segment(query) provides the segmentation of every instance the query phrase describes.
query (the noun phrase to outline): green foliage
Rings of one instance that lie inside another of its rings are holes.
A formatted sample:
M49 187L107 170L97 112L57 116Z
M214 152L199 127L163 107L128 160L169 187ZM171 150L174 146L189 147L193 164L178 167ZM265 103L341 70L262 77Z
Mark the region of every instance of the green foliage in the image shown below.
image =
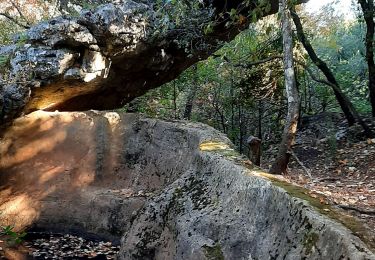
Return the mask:
M16 25L6 20L1 21L0 19L0 45L6 45L12 43L12 39L13 35L22 31L23 29Z
M245 150L244 143L247 136L256 134L258 127L258 101L268 94L268 99L263 102L268 110L265 114L267 122L263 131L269 133L268 141L275 142L279 136L283 114L279 117L271 118L275 113L276 108L267 102L270 101L277 105L277 111L283 111L284 104L282 100L282 67L280 61L272 61L264 65L250 68L243 68L239 66L278 53L282 48L278 28L272 25L277 20L271 19L271 23L264 23L242 33L232 42L227 44L212 57L202 62L198 63L197 70L191 68L182 73L180 77L174 81L166 84L160 88L149 92L144 96L133 101L127 109L134 111L145 113L150 116L162 118L182 118L188 95L194 85L198 85L193 107L192 120L206 123L226 133L237 146ZM275 91L270 94L269 85L275 86ZM268 33L258 28L273 28ZM272 75L265 77L272 66Z
M18 35L17 36L17 46L21 47L22 46L27 43L28 39L28 35L24 32L23 32Z
M191 53L197 50L200 51L210 48L204 40L204 36L212 31L213 25L212 18L215 11L211 8L202 8L200 0L188 1L162 0L157 0L154 6L155 11L154 14L154 24L153 22L154 30L153 39L157 39L173 37L174 43L181 48L185 49L186 53Z
M335 158L335 157L337 153L338 146L336 138L336 135L333 133L331 133L328 137L327 143L328 142L329 153L331 158Z
M11 59L10 55L0 55L0 72L5 74L5 72L9 69L10 65L10 57Z
M211 57L199 63L196 71L190 69L186 71L176 80L148 93L144 97L136 99L130 108L156 117L181 119L189 92L197 83L198 89L194 101L192 120L206 123L224 132L241 151L246 153L245 139L250 135L262 136L264 148L279 142L285 118L286 106L282 61L278 59L252 66L253 62L282 54L282 40L279 23L276 15L264 19L243 32L231 42L225 45ZM343 17L333 15L332 9L319 14L309 15L304 25L311 32L309 36L316 51L329 65L343 89L360 113L368 113L370 109L367 86L367 69L364 60L363 30L357 22L345 23ZM306 114L316 114L324 111L341 112L331 87L314 82L305 69L297 63L296 72L300 95L302 99L301 106L302 116ZM325 78L309 60L301 44L295 39L294 56L301 62L307 64L318 78ZM232 9L218 15L226 20L227 26L236 26L244 17L240 10ZM254 11L246 14L246 19L255 20L269 10L268 1L258 1ZM327 139L328 148L334 158L337 148L335 133L331 132ZM182 1L165 2L159 0L161 9L172 5L189 9ZM212 33L216 22L209 22L202 27L206 35ZM170 23L178 14L171 13L165 22ZM180 25L168 27L165 33L171 32ZM252 0L246 4L254 4Z
M205 256L206 256L208 260L223 260L225 259L220 244L215 244L214 246L210 246L204 245L203 247L205 250Z
M368 101L369 95L367 85L367 68L364 57L365 53L364 39L365 31L358 21L345 22L345 16L336 16L332 14L332 10L327 9L325 13L317 14L320 18L327 17L324 24L311 29L315 32L312 38L312 43L318 55L326 62L338 81L343 90L348 96L360 113L368 114L372 111ZM318 99L322 91L318 89L327 87L314 83L314 87L318 93ZM326 92L326 99L334 100L333 93ZM336 104L329 109L336 112L338 105ZM321 31L316 32L317 28Z
M14 227L9 225L7 226L2 226L1 228L0 235L8 237L6 238L8 243L8 244L12 246L15 245L22 243L24 238L27 234L26 232L18 232L14 231Z
M82 1L82 9L86 10L90 9L94 9L100 5L99 3L93 3L89 1L85 2L87 1Z
M3 55L1 56L0 57L0 68L4 68L4 67L8 66L10 60L10 56L8 55Z

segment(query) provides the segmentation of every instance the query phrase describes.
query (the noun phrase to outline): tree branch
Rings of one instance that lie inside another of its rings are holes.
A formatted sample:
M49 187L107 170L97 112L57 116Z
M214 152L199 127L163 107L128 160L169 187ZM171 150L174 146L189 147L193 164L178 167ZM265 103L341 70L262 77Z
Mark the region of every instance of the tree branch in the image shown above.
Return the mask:
M247 65L238 64L232 65L235 67L250 68L254 66L269 62L270 61L277 59L282 59L283 57L278 55L277 56L273 56L260 60L253 62L245 64Z
M9 14L5 13L0 13L0 16L2 16L6 18L17 25L24 28L25 29L29 29L30 27L29 25L25 25L23 24L13 17L12 18Z
M296 59L296 63L297 63L303 67L308 73L312 79L313 80L316 82L323 84L324 84L333 88L337 88L337 86L332 83L328 81L323 79L317 78L309 67L305 64L304 63L297 60Z
M293 150L289 150L289 152L296 161L303 169L306 173L310 179L311 180L313 181L313 177L312 177L310 169L307 168L303 163L297 156L294 152Z
M26 22L26 26L30 27L31 25L31 24L25 16L18 5L13 2L15 1L10 1L12 5L17 11L21 18Z

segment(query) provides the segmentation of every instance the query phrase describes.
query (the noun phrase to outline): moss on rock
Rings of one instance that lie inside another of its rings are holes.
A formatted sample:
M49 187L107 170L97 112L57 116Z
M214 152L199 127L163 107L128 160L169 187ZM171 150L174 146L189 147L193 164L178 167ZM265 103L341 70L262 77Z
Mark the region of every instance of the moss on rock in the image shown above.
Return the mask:
M208 260L223 260L225 259L221 248L221 245L218 243L213 246L204 245L203 248L205 252L205 255Z

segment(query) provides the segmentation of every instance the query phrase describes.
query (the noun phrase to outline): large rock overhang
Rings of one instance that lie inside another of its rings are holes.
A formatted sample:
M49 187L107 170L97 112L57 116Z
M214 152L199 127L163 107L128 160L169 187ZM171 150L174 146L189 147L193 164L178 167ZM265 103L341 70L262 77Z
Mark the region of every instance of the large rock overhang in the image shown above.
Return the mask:
M169 24L160 24L160 19L166 11L156 7L156 1L126 0L120 3L102 5L93 10L84 11L77 17L59 17L36 25L17 38L14 45L0 48L0 55L4 61L1 68L0 111L0 124L9 122L18 116L40 109L46 110L77 111L92 109L100 110L117 108L148 91L174 79L187 68L198 61L206 58L220 47L222 42L230 41L242 30L248 27L249 21L240 24L235 22L228 27L224 25L228 17L219 18L218 14L239 7L249 1L229 1L224 8L224 1L204 1L193 15L188 12L176 29L172 30L162 27L176 26L172 20ZM261 1L263 6L252 4L241 10L245 14L258 8L258 18L278 12L278 0ZM204 33L204 26L196 29L187 18L191 15L201 26L213 21L213 31L208 34Z

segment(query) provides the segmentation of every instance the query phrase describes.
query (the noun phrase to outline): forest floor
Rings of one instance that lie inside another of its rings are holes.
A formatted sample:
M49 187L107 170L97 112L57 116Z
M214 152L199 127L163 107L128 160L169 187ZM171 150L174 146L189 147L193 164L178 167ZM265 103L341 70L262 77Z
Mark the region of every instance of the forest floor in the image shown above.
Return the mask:
M314 197L321 196L325 197L325 202L342 209L345 214L355 216L361 220L361 222L375 232L375 139L360 138L358 135L359 129L355 127L348 129L343 118L336 114L322 114L324 115L313 116L305 120L303 128L299 131L294 149L295 157L293 157L288 170L288 174L284 176L287 181L304 187L310 190L310 195ZM268 168L266 163L263 167ZM310 180L309 173L312 177Z

